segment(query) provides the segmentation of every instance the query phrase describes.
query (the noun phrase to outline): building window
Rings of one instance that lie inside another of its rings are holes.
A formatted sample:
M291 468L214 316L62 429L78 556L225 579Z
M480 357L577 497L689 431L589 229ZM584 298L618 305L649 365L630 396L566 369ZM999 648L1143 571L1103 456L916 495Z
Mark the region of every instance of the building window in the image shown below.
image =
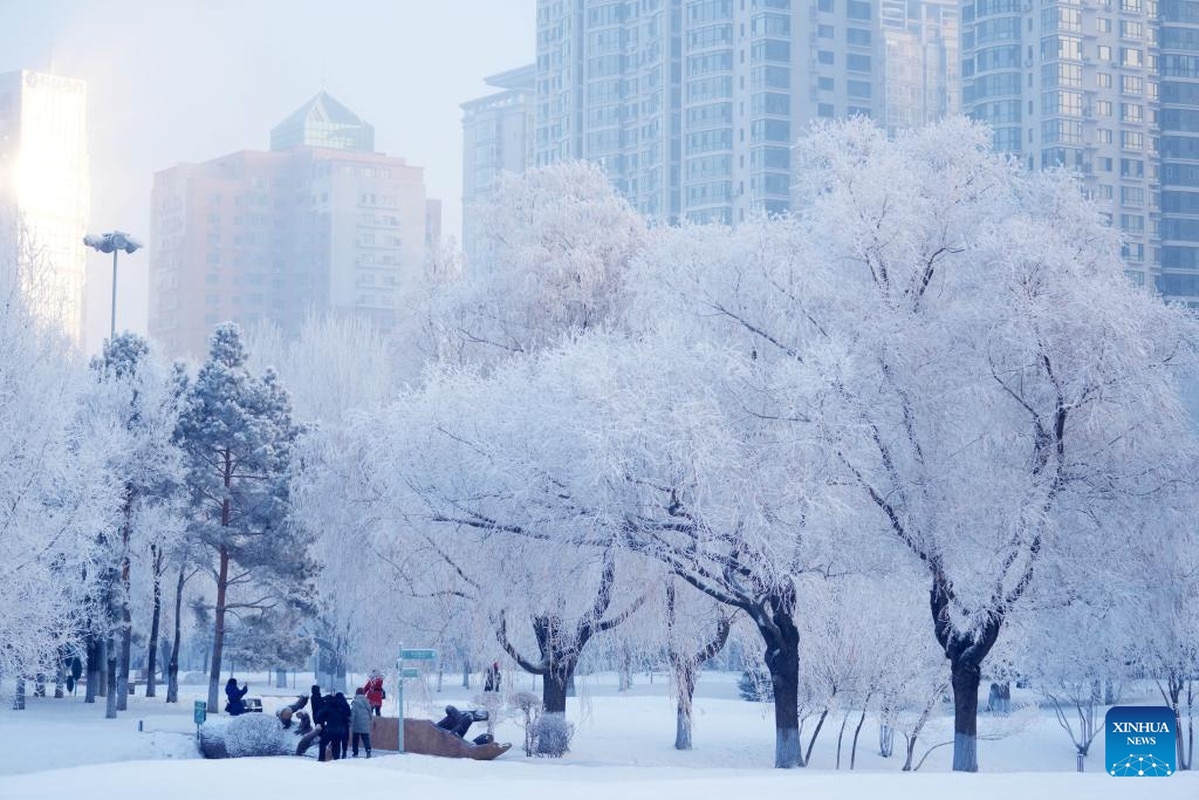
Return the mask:
M852 28L847 28L847 44L855 46L871 46L871 31L866 29Z
M1135 131L1122 131L1121 138L1121 145L1122 149L1131 150L1144 150L1144 137L1143 133Z
M832 51L819 50L818 53L818 63L828 65L834 65L834 55Z

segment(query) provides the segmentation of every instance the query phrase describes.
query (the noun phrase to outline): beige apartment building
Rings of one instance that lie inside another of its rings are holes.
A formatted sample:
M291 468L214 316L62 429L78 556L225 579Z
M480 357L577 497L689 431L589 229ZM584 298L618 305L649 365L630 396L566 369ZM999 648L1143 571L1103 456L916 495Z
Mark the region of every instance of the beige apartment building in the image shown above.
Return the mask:
M344 314L366 319L379 331L389 332L406 306L405 292L421 274L428 252L440 234L440 203L427 197L422 168L374 151L374 129L323 91L271 131L272 151L241 151L200 164L180 164L156 174L152 197L149 332L172 355L202 357L214 325L230 320L248 327L263 320L278 324L286 336L295 336L308 314Z

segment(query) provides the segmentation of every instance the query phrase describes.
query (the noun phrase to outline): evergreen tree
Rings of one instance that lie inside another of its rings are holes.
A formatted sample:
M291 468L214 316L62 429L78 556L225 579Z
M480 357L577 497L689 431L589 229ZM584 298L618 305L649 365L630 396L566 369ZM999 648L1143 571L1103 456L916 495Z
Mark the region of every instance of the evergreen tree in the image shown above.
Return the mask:
M189 391L176 434L184 450L191 505L191 534L210 554L216 590L213 645L208 699L209 709L218 708L221 662L228 614L257 613L288 606L304 608L314 591L310 584L317 570L308 553L310 538L291 520L289 491L293 465L292 451L301 429L293 423L289 396L272 369L255 378L246 367L247 357L237 325L230 323L219 326L210 340L210 354Z

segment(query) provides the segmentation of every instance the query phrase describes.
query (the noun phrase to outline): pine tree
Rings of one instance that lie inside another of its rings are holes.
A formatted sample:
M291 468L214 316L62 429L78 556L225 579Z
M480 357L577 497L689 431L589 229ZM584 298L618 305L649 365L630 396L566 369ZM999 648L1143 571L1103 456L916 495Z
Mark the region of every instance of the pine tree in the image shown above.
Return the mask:
M250 375L238 325L227 323L218 327L210 341L210 354L189 391L176 434L184 450L191 503L191 533L198 543L210 550L216 589L213 646L208 699L209 709L217 709L227 614L259 612L288 605L303 606L313 591L310 583L317 569L308 554L310 539L291 519L289 494L293 447L302 430L292 421L289 396L271 369L259 378Z

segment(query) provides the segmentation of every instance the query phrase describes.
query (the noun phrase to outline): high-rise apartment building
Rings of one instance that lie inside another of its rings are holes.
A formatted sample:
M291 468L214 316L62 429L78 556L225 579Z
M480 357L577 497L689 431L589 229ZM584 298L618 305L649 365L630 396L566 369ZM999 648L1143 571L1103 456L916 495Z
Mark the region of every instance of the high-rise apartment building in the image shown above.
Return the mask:
M1123 234L1123 254L1129 276L1139 284L1154 284L1170 298L1195 303L1199 296L1199 108L1199 3L1192 0L1040 0L975 0L962 5L964 102L967 112L993 126L996 148L1018 155L1030 169L1061 166L1081 173L1087 189L1110 209L1111 223Z
M813 120L861 114L899 125L918 124L956 110L957 5L949 0L538 0L535 164L578 158L600 163L632 206L656 221L738 222L753 211L782 212L790 206L791 146Z
M431 239L440 229L440 205L426 197L422 169L397 158L373 152L373 129L342 105L322 92L271 131L272 151L242 151L200 164L181 164L156 174L152 198L152 238L150 248L150 334L174 354L203 356L212 326L227 319L247 325L260 321L276 322L287 335L294 335L310 312L356 315L384 331L393 327L406 290L421 273Z
M1193 307L1199 305L1199 3L1195 0L1163 0L1158 3L1159 16L1157 61L1159 78L1159 132L1160 169L1159 173L1160 207L1158 266L1157 288L1168 297L1186 302Z
M479 234L478 207L489 200L496 183L504 172L521 173L532 163L535 67L531 64L488 77L485 83L502 90L462 104L463 124L463 247L468 269L480 268L486 263L485 242Z
M680 213L679 177L681 129L680 81L682 34L680 23L682 0L607 1L599 0L538 0L535 105L534 163L539 166L578 158L600 164L623 196L639 211L654 221L676 221Z
M27 286L37 311L58 323L78 343L83 337L86 252L82 240L86 232L90 205L90 179L86 127L86 84L80 80L25 69L0 75L0 208L16 237L3 245L17 247L35 260L34 285Z
M880 17L885 54L882 75L884 91L884 116L881 121L890 133L927 124L960 111L961 84L960 61L959 0L880 0Z

